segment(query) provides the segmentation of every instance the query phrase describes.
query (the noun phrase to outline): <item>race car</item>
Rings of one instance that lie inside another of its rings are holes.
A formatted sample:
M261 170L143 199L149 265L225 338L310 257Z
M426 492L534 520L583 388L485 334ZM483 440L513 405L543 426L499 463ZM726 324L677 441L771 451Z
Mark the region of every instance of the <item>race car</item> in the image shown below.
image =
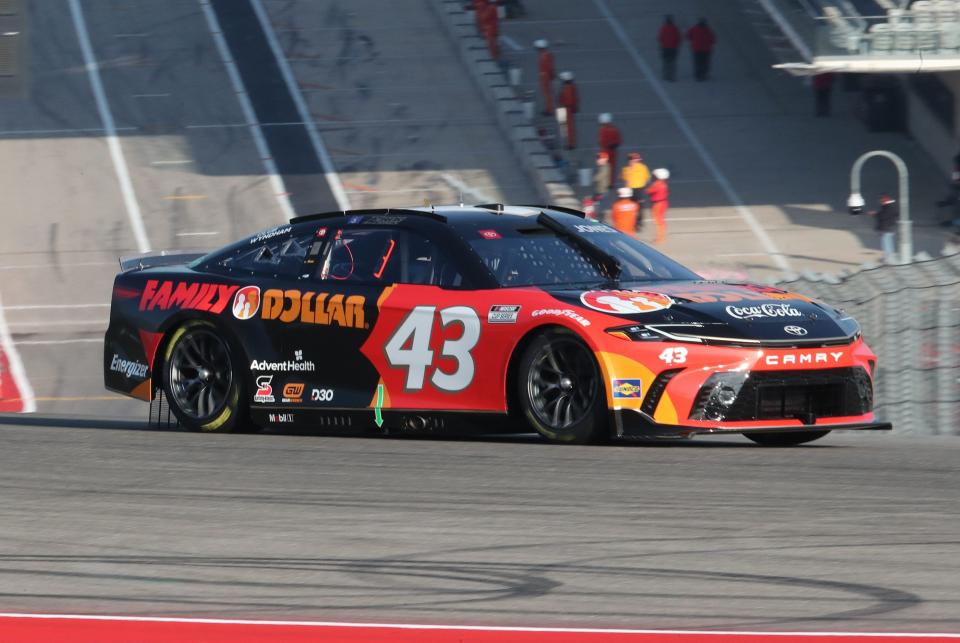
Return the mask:
M835 429L891 429L890 424L873 422L873 376L877 363L855 320L840 310L793 293L761 285L707 281L647 245L577 211L553 206L492 205L363 210L301 216L205 255L174 253L123 259L114 286L104 353L105 387L149 402L164 398L180 423L188 429L211 432L289 424L334 430L365 429L387 433L440 432L469 424L491 431L529 429L558 443L585 443L612 438L684 438L699 434L742 434L762 445L791 445L812 441Z

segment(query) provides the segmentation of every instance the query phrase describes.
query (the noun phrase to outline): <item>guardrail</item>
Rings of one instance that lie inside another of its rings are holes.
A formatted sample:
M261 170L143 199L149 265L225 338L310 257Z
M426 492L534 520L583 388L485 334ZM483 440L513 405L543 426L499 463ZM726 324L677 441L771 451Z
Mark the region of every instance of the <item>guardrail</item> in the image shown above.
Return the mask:
M875 381L875 408L878 420L892 422L896 433L925 435L944 434L960 435L960 252L935 259L921 260L908 264L871 267L850 275L806 275L777 284L782 287L814 297L826 303L845 309L860 321L864 336L880 360Z

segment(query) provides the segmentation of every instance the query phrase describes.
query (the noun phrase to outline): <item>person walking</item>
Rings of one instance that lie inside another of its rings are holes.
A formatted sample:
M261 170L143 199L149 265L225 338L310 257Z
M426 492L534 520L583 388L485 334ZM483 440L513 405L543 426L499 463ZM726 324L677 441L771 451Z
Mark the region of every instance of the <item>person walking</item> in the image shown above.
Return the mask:
M660 47L662 63L662 75L664 80L673 82L675 80L676 70L676 61L682 38L680 30L674 22L672 15L666 15L663 23L658 32L657 40Z
M612 177L609 161L609 156L606 152L600 151L597 155L595 172L594 173L594 200L599 201L606 196L611 187Z
M825 117L830 115L831 107L831 97L834 78L833 73L827 72L814 75L812 81L815 97L815 117Z
M618 189L618 200L615 201L611 209L611 222L612 226L621 232L629 235L634 236L638 230L639 212L639 206L633 199L633 191L629 188L623 187Z
M549 49L549 42L545 39L539 39L534 42L534 47L539 51L538 60L538 73L541 92L543 93L544 106L542 114L546 117L554 113L553 89L553 83L555 76L554 58L552 53Z
M694 76L697 81L708 80L712 52L716 42L714 31L709 27L705 18L701 18L698 23L689 29L686 35L691 44L694 66Z
M896 263L895 237L897 224L899 217L899 211L895 200L888 195L882 195L879 200L880 206L878 210L869 213L876 217L875 229L880 233L881 241L881 247L884 254L884 258L887 263Z
M559 77L562 82L557 102L559 106L564 108L566 112L566 149L571 150L575 149L576 145L576 139L575 116L579 109L579 104L578 91L574 81L574 74L569 71L564 71L559 74Z
M499 33L499 17L497 4L493 2L488 3L483 11L482 20L482 33L485 39L492 58L495 61L499 59L498 39Z
M621 145L622 141L621 133L613 122L613 116L609 113L601 113L597 119L600 125L598 133L598 143L601 150L607 153L610 166L611 177L616 176L617 164L617 149Z
M652 204L652 212L656 227L656 235L655 244L662 244L666 238L666 215L669 205L669 187L667 182L670 176L669 170L662 168L658 168L653 171L654 181L647 187L645 191Z

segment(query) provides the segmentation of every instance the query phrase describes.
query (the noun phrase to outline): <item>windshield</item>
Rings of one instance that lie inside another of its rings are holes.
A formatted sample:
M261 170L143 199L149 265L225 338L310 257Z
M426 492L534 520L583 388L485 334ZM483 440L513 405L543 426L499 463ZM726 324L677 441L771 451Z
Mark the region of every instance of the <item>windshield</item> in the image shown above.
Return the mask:
M481 238L470 241L471 245L502 286L546 286L588 284L608 281L609 277L601 264L572 241L543 228L529 230L499 231L495 238ZM639 241L600 224L589 226L598 232L581 233L585 239L616 259L621 265L620 281L697 280L699 276Z

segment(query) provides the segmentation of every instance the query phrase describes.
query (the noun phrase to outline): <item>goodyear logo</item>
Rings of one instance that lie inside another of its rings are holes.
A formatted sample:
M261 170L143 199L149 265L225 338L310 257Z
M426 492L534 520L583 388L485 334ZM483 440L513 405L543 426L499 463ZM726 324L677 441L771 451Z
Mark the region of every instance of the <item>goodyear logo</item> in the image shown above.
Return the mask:
M613 398L637 398L641 397L641 379L614 379L612 383Z
M262 311L261 315L264 320L278 320L285 323L295 322L356 328L361 329L365 327L364 309L365 297L360 294L346 297L342 293L331 296L327 293L305 292L294 289L287 290L269 289L263 293Z

